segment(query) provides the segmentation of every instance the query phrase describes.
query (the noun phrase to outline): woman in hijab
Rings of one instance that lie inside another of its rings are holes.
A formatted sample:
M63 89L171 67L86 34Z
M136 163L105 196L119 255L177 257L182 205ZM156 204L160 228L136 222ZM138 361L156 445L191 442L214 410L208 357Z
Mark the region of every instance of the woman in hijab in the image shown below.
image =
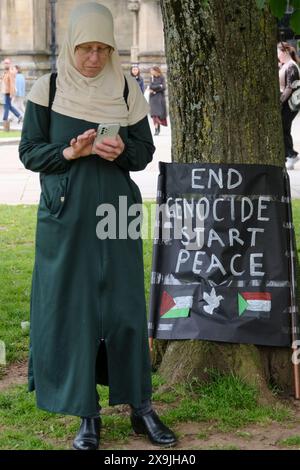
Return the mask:
M87 450L98 449L101 425L99 397L96 388L97 383L109 385L109 404L113 405L126 403L131 405L131 423L136 433L147 434L153 444L172 446L176 441L175 435L160 420L151 405L151 369L147 334L141 237L127 236L131 218L119 208L119 198L126 198L128 207L141 202L139 189L130 178L129 171L143 170L151 160L155 149L147 119L148 107L134 78L124 78L113 34L113 21L110 11L105 7L96 3L87 3L79 6L72 12L66 37L59 55L55 97L50 111L49 102L50 74L43 76L35 84L29 94L19 152L22 161L26 168L40 173L41 195L37 216L36 253L32 284L29 374L29 391L36 391L37 406L48 411L81 417L81 425L73 444L76 449ZM107 137L100 143L94 143L98 123L121 123L118 137ZM106 214L115 216L111 220Z

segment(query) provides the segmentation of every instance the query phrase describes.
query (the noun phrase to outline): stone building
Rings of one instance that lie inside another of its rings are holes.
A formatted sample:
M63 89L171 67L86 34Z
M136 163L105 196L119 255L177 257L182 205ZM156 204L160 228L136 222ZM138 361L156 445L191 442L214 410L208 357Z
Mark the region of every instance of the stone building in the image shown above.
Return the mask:
M28 85L39 76L51 70L65 33L69 13L74 6L89 0L0 0L0 63L8 55L14 63L20 65L27 78ZM100 0L99 2L108 7L111 11L115 20L115 30L116 40L124 68L128 68L132 62L138 62L147 79L147 73L152 64L160 64L165 69L163 29L159 0Z

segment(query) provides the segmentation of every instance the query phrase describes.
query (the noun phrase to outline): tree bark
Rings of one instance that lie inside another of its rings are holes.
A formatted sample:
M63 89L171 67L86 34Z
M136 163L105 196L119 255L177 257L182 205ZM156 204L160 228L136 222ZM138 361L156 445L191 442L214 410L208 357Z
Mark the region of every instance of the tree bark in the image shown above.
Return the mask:
M174 162L260 163L284 166L284 153L281 117L279 107L278 65L276 54L277 31L276 20L268 11L258 9L254 0L162 0L161 5L164 23L168 74L170 113L172 128L172 158ZM160 364L159 372L167 379L168 384L188 381L194 377L207 380L209 367L217 368L225 373L232 372L258 387L262 401L271 399L269 388L270 382L289 394L292 390L291 349L257 347L250 345L237 345L199 341L175 341L163 345L155 354L156 365Z

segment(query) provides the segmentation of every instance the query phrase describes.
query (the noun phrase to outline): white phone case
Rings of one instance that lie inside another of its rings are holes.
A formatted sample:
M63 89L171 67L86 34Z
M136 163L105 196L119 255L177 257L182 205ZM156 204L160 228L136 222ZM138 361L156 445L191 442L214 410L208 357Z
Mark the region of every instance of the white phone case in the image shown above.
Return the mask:
M120 124L116 123L109 123L107 124L99 124L97 131L97 135L95 139L95 143L99 143L106 137L115 137L118 133L120 128Z

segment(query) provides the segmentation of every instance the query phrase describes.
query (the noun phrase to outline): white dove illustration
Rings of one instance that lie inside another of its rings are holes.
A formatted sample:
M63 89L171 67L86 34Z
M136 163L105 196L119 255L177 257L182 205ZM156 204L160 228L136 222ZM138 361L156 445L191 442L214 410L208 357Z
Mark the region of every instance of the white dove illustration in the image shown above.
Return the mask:
M217 296L216 293L215 288L212 288L211 293L209 294L205 292L204 292L203 296L208 305L206 305L203 307L205 312L209 314L213 314L214 309L218 307L219 307L220 303L221 300L225 298L224 297L220 295Z

